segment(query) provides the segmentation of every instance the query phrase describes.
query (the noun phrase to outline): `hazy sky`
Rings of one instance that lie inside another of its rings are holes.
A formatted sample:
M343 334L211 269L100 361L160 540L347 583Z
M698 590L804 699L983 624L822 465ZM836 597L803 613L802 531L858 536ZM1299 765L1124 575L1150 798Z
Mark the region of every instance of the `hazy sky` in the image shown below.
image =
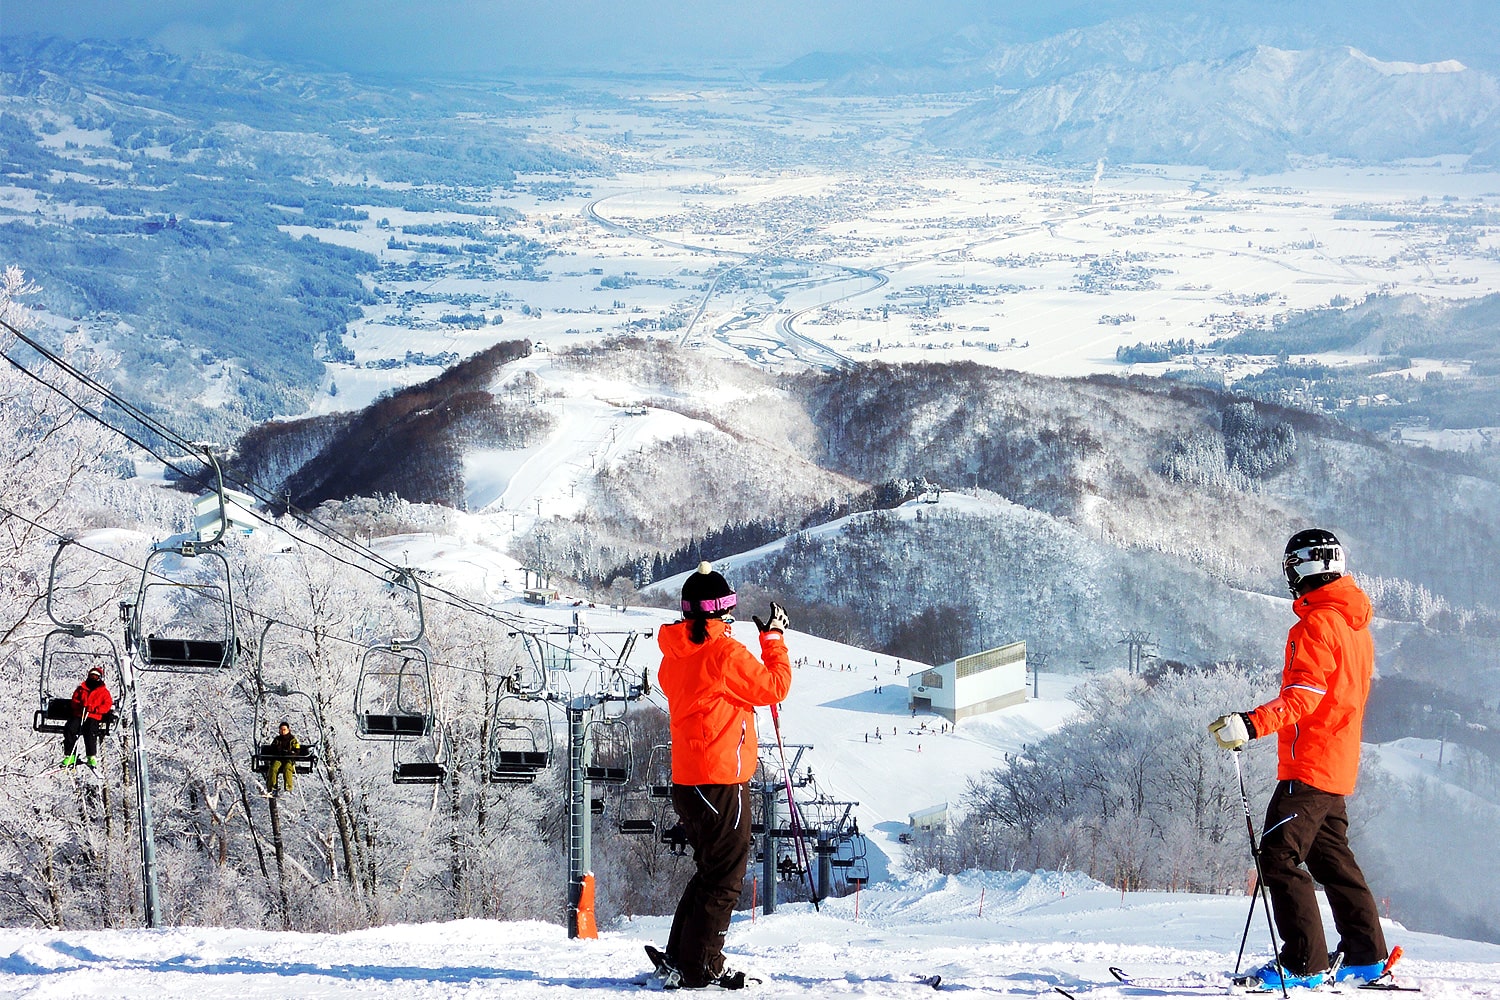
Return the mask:
M51 0L0 0L0 34L39 32L70 37L143 37L179 50L222 47L249 54L292 59L355 72L481 72L530 67L644 70L722 63L769 67L813 51L875 51L895 49L985 21L1003 25L1019 38L1033 37L1135 11L1218 13L1274 25L1309 19L1348 27L1346 43L1367 45L1384 57L1427 59L1488 55L1500 34L1495 27L1500 0L1035 0L544 0Z
M715 60L775 64L813 50L881 49L918 34L925 36L983 19L994 5L974 0L837 0L821 3L804 0L549 0L280 0L249 4L235 0L54 0L53 4L1 0L0 30L7 34L35 31L69 36L144 37L175 47L220 45L241 51L311 60L350 70L449 68L461 72L516 66L573 66L645 69Z

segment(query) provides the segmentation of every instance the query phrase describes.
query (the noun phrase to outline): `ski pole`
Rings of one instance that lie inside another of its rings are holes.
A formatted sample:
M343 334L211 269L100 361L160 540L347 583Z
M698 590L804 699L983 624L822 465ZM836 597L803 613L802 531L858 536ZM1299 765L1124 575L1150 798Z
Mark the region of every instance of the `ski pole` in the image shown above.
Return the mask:
M1235 973L1238 974L1248 939L1249 930L1254 917L1256 905L1259 900L1261 891L1260 870L1257 866L1254 889L1250 896L1250 902L1235 969ZM1277 827L1294 818L1296 814L1292 814L1265 831L1261 839L1268 835Z
M810 866L800 820L792 792L792 781L786 758L779 722L779 706L774 703L769 706L773 722L784 784L786 791L789 810L789 822L799 863L802 869L804 881L809 889L810 896L816 911L820 911L819 900L811 879ZM768 816L768 830L770 820Z
M1236 747L1233 753L1251 852L1255 867L1257 879L1256 894L1262 897L1271 939L1273 958L1281 984L1281 990L1284 1000L1288 997L1285 974L1279 958L1279 945L1272 917L1268 890L1265 885L1259 849L1256 839L1250 804L1241 762L1242 748ZM1247 918L1245 939L1242 939L1241 952L1236 964L1236 976L1238 974L1250 923ZM1252 899L1251 910L1253 914L1254 903Z

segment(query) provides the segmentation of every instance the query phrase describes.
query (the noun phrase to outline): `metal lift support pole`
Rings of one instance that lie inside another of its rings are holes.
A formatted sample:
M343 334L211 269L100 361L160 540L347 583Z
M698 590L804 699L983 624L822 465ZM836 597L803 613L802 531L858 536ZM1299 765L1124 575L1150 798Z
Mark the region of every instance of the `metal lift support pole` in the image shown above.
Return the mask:
M776 909L777 883L777 839L774 832L777 807L777 786L767 779L761 786L763 829L762 871L763 893L763 912L767 915L774 914Z
M568 833L569 879L568 934L570 940L579 936L578 916L585 876L591 871L591 832L590 785L585 776L585 726L595 700L587 695L574 698L568 705L569 767Z
M135 735L134 762L142 872L144 921L147 928L158 928L160 910L156 876L154 838L146 747L146 734L141 719L136 648L129 627L126 631L125 685L131 708L131 724ZM122 605L122 615L126 612L130 605Z

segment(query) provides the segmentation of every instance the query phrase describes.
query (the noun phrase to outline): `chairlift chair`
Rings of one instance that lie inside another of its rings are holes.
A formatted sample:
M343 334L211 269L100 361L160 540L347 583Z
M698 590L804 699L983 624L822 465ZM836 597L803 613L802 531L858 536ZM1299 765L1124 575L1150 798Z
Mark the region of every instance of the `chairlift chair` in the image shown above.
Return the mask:
M425 619L420 587L414 573L407 568L396 572L392 582L394 587L409 586L414 596L418 627L415 636L394 638L368 647L362 656L355 695L355 710L357 737L369 740L413 740L428 736L435 724L430 659L421 645L425 632Z
M411 740L427 736L434 727L433 701L429 658L421 647L393 644L371 646L363 653L355 695L355 711L357 734L362 740Z
M131 643L138 652L143 671L192 674L219 672L233 667L238 651L231 573L227 558L215 545L184 542L179 545L155 548L147 557L127 627Z
M553 730L550 706L545 702L536 702L512 696L497 700L490 732L486 778L490 783L505 784L531 783L538 774L550 766L553 747ZM540 706L541 715L530 709L534 705Z
M94 667L103 668L107 686L119 692L122 675L120 655L113 639L80 623L67 622L58 617L55 600L58 591L57 572L63 551L76 540L64 537L59 543L50 565L45 610L54 627L44 638L40 657L38 707L33 717L33 729L40 733L63 733L72 714L72 693ZM99 722L98 735L107 736L115 724L112 713Z
M399 785L413 784L424 785L441 784L447 780L447 762L434 736L421 741L422 752L418 754L403 753L401 749L403 743L411 745L417 741L392 741L392 783Z
M588 781L611 785L622 785L628 782L633 762L633 751L629 727L621 718L595 718L586 723L584 736L587 752L584 777Z
M670 800L672 792L671 744L660 744L652 747L648 759L647 777L649 793L652 798Z
M292 761L297 773L310 773L317 761L322 732L317 721L315 704L311 696L306 693L286 688L276 689L262 689L257 698L254 712L252 768L263 773L273 762ZM273 741L281 720L287 720L300 745L298 749L289 755L275 751Z
M93 667L103 667L107 684L118 692L121 675L120 657L112 639L100 632L80 628L61 627L44 636L39 679L39 706L33 716L33 729L40 733L63 733L73 712L72 693ZM112 714L99 722L99 736L108 735L113 729L114 719Z
M521 697L533 697L541 695L547 690L550 673L549 663L552 658L542 636L534 633L519 632L510 634L520 639L527 653L524 662L518 662L506 680L509 692Z
M145 561L136 600L127 619L127 647L137 650L143 670L173 673L210 673L231 669L239 652L230 566L220 547L229 526L221 466L207 446L202 446L204 463L213 472L218 499L219 523L211 538L183 541L176 545L155 547Z
M657 829L657 808L651 797L643 791L632 791L623 795L619 801L618 829L621 834L650 836L655 834Z
M557 632L521 633L533 666L526 689L517 693L526 694L538 694L549 686L554 672L571 672L573 655L573 634ZM564 640L560 645L558 639Z
M686 854L688 846L686 830L680 821L661 831L658 838L660 843L668 848L670 853L681 856Z

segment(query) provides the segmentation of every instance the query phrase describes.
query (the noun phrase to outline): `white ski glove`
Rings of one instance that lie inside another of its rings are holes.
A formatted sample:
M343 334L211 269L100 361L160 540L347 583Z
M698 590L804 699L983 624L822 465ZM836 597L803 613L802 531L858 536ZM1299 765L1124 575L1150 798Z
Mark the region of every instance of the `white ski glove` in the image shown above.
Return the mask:
M782 634L788 626L789 622L784 610L778 603L772 602L770 606L770 612L766 621L762 621L758 616L751 616L760 632L775 631Z
M1229 750L1238 750L1245 744L1256 737L1253 727L1245 713L1233 713L1219 717L1207 727L1221 748Z

